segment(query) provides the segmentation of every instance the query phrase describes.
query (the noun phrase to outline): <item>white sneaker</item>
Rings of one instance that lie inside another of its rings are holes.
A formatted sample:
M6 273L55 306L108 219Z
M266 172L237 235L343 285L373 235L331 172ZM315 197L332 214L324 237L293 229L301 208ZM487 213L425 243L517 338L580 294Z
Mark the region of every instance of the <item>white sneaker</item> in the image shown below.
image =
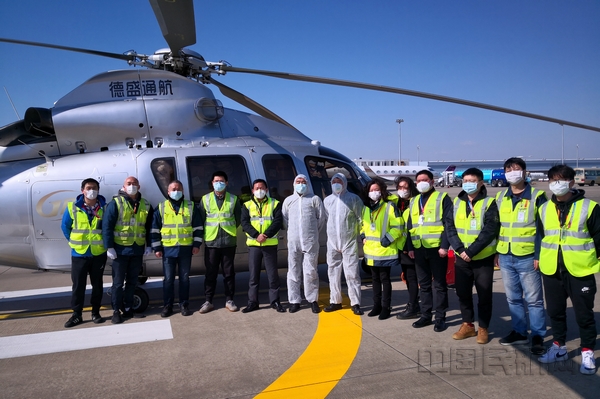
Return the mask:
M595 363L594 350L585 350L581 352L582 362L580 369L580 373L590 375L596 373L596 367Z
M198 312L202 314L207 313L214 309L214 308L213 304L207 301L202 305L202 306Z
M235 304L233 300L227 300L226 303L226 307L229 311L234 312L238 311L239 309Z
M543 356L539 357L538 361L542 363L553 363L559 361L566 361L568 358L567 346L560 346L555 340L552 345Z

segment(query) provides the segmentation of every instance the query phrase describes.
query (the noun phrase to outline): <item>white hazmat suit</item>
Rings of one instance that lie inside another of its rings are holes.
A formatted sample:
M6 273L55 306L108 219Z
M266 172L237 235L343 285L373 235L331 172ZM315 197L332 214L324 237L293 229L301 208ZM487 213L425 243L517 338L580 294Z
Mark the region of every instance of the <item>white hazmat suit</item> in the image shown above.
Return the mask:
M341 274L343 269L348 289L348 294L352 306L361 304L361 282L359 272L359 261L357 241L362 221L361 221L364 204L360 198L347 190L347 179L343 174L337 173L332 178L332 183L337 177L342 183L342 191L338 194L334 193L325 198L324 205L327 215L327 253L328 273L330 288L330 304L342 304L341 281Z
M299 195L295 189L293 194L285 199L282 206L282 212L284 220L284 226L287 230L288 252L288 271L287 276L288 298L289 304L300 304L302 299L300 290L302 273L303 277L305 298L310 303L318 301L319 282L317 269L319 248L319 232L327 222L322 200L312 193L310 181L305 175L301 174L295 177L294 182L299 178L304 178L307 182L307 190L303 195Z

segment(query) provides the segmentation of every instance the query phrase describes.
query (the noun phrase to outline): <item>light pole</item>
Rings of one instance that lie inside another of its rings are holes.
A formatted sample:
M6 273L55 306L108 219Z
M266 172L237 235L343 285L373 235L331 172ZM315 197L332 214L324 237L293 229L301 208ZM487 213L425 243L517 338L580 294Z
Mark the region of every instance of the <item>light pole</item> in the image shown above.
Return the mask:
M576 166L578 169L579 153L579 146L580 145L576 144L577 152Z
M562 126L562 145L561 160L561 164L565 165L564 164L564 125L560 125Z
M417 145L417 149L418 159L417 165L420 165L420 147L421 146Z
M396 123L400 124L399 125L399 149L398 166L402 165L401 164L401 123L405 122L404 121L403 119L396 119Z

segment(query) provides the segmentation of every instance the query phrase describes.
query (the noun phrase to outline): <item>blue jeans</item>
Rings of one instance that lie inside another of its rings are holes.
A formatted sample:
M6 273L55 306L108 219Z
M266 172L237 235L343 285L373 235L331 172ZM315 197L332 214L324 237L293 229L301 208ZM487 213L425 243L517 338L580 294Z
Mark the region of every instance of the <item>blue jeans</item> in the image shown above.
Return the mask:
M111 298L113 311L130 309L133 305L134 292L138 282L138 278L142 267L143 259L143 255L118 255L112 264L112 277Z
M177 267L178 265L179 277L179 303L182 305L187 305L189 300L189 290L190 284L189 277L191 266L191 253L190 256L182 255L175 257L163 257L163 270L164 274L163 285L163 297L165 306L172 306L174 302L174 281Z
M529 322L532 335L537 335L544 337L546 333L546 326L542 284L541 274L539 270L534 270L534 255L518 256L510 254L499 254L499 264L501 271L512 323L512 329L522 335L527 336L528 329L526 312L524 303L526 303L529 314Z

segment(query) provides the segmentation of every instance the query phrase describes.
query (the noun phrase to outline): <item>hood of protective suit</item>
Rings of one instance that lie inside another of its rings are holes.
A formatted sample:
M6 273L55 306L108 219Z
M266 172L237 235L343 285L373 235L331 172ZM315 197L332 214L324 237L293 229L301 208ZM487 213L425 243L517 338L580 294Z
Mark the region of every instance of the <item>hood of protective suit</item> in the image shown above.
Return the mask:
M334 179L338 178L339 179L340 179L342 183L341 183L343 188L340 194L333 194L336 195L340 195L344 194L347 190L347 180L345 176L341 173L335 173L331 180L331 184L333 184Z

